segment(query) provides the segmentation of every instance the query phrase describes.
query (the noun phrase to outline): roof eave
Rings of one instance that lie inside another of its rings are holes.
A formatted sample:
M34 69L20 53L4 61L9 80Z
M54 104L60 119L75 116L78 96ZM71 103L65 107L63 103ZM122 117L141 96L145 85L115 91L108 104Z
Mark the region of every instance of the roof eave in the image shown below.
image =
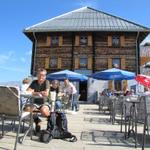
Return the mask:
M123 29L118 30L120 29L115 30L111 30L107 29L108 30L102 29L104 30L100 29L66 29L68 30L60 29L49 30L45 29L46 30L42 29L34 29L32 30L24 30L23 32L26 36L26 33L42 32L145 32L150 33L150 29L144 30L130 30L126 29L128 30L121 30Z

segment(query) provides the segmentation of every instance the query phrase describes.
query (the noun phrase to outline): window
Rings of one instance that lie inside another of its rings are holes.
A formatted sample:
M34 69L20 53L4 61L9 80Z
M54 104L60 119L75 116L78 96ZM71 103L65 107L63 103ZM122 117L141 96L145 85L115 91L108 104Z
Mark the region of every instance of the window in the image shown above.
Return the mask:
M116 68L121 68L121 62L120 58L113 58L112 61L113 67Z
M57 59L55 58L51 58L50 61L50 68L57 68Z
M54 46L57 46L59 43L59 37L57 36L53 36L51 40L51 44Z
M115 90L120 91L121 91L121 86L122 88L121 84L122 86L121 81L114 81L114 86Z
M113 58L112 61L113 67L116 68L121 68L121 59L119 58ZM114 86L115 90L120 91L121 89L121 81L114 81Z
M88 40L87 36L80 36L80 45L87 45L88 41Z
M46 37L40 37L39 36L37 45L40 46L45 46L46 44Z
M120 37L118 36L112 36L112 46L117 47L121 46L120 45Z
M80 58L80 68L85 69L87 69L87 58Z

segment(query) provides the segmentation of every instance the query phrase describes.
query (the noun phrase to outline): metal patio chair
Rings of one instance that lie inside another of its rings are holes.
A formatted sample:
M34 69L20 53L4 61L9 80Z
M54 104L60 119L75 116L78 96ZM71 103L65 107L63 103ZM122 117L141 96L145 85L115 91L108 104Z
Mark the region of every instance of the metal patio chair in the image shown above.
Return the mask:
M125 108L125 112L124 116L125 120L125 140L128 137L130 137L130 134L133 133L135 142L135 149L137 146L137 141L138 137L137 130L137 126L140 124L144 124L145 110L144 101L145 103L145 99L142 95L141 97L137 96L131 96L127 98L130 101L126 101ZM128 126L128 131L127 129Z
M138 142L137 138L138 140L137 128L139 124L144 124L145 112L145 107L144 102L145 104L145 98L143 96L139 97L139 96L134 100L138 102L134 103L134 107L131 106L132 108L130 112L131 113L130 117L131 116L129 121L128 136L130 136L130 133L133 132L135 141L135 149L137 146L137 140Z
M126 103L126 99L129 97L124 97L123 105L122 108L121 121L121 127L120 131L122 132L123 124L124 121L125 129L125 138L126 140L127 128L127 123L129 122L130 116L130 108L132 104L127 102Z
M63 96L61 100L62 100L63 111L64 110L71 109L72 105L72 101L73 99L72 95L66 95L64 96ZM77 110L78 112L80 107L79 102L80 94L76 94L76 100L77 106Z
M142 150L144 150L146 137L146 130L149 137L150 135L150 95L146 95L148 96L145 96L145 104L144 102L145 106L145 117L144 122L143 135L142 146Z
M119 97L113 96L112 95L111 102L111 106L110 117L112 124L114 124L116 120L116 117L119 116L120 116L121 119L122 111L123 107L124 97L120 96Z
M29 125L29 127L24 134L23 138L22 136L22 141L20 138L20 142L22 143L25 137L32 128L32 123L31 119L32 117L30 112L23 112L23 108L20 103L20 93L19 88L11 86L0 86L0 116L2 124L2 137L4 136L4 132L5 120L14 121L19 121L18 125L18 129L17 129L15 142L14 146L14 150L18 149L17 148L17 144L19 141L19 136L21 124L21 122L27 120ZM10 123L12 123L11 121ZM15 126L16 128L16 125Z
M99 98L99 111L103 111L105 114L105 111L110 111L111 109L111 101L110 97L109 97L105 95L101 95Z
M61 100L62 102L62 106L64 110L69 109L69 107L71 107L70 99L70 95L66 94L68 95L62 96Z

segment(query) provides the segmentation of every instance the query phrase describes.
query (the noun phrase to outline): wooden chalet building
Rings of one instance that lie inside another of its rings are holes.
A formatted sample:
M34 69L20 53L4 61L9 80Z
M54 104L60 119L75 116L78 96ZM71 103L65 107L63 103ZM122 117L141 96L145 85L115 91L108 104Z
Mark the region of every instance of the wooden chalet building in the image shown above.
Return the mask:
M146 42L148 43L144 43L146 44L140 46L140 62L141 66L150 61L150 43Z
M145 67L145 64L150 63L150 43L148 42L143 45L140 45L140 72L143 74L150 76L150 68L149 67Z
M32 55L31 74L34 75L39 67L45 68L49 73L61 70L67 69L86 74L90 74L97 71L101 71L116 66L122 69L134 72L139 73L140 68L139 45L143 39L150 33L150 29L141 25L132 22L95 9L87 7L81 8L56 17L45 21L27 28L24 30L24 34L33 42ZM80 83L80 91L82 95L85 95L86 83ZM112 88L112 82L109 82L109 88ZM125 85L126 83L125 81L118 89ZM121 83L118 84L121 85Z

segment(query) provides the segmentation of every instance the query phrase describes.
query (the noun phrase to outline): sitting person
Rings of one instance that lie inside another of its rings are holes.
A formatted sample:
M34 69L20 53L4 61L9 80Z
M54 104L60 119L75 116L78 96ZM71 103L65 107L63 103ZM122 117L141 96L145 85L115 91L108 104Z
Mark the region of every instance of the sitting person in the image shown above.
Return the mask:
M59 90L59 81L58 80L54 80L51 82L51 85L50 85L50 92L56 92L56 101L55 101L55 105L58 103L61 103L60 99L58 98L64 94L60 93L60 90ZM55 107L55 106L54 106ZM55 108L54 109L55 109Z
M47 72L45 69L38 69L37 76L38 79L33 81L29 87L28 87L27 91L32 93L32 95L34 95L38 97L39 98L35 98L33 103L36 105L32 108L33 112L36 108L37 109L40 111L43 116L48 117L50 114L50 107L48 103L46 101L49 94L49 81L46 80L46 76ZM41 123L41 121L38 116L34 114L33 117L34 121L36 125L35 129L37 133L38 132L39 132L41 128L40 121Z
M59 91L59 81L57 80L53 80L52 82L51 80L50 91L55 91L58 95Z
M131 89L130 91L130 95L134 96L135 94L136 96L134 89Z
M25 93L30 84L30 79L26 78L24 80L23 78L22 84L20 88L21 93Z
M21 94L26 94L27 92L27 88L29 87L30 83L30 79L26 78L24 79L23 79L21 87L20 85L20 90ZM21 97L21 105L22 107L24 103L25 104L27 100L27 98Z
M142 94L146 95L150 95L150 89L148 87L144 87L144 93Z
M130 94L130 93L129 89L125 88L124 91L124 96L129 96Z

